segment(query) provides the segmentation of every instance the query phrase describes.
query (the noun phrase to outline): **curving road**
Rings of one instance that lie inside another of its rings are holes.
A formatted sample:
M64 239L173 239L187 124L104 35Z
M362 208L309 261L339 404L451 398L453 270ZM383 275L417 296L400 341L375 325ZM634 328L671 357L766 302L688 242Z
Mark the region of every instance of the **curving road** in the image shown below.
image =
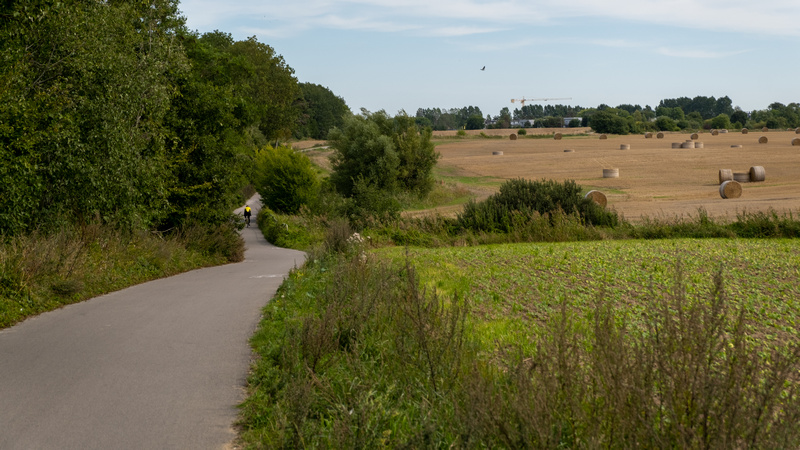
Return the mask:
M261 308L273 295L291 269L304 263L305 253L279 248L267 243L254 225L242 231L247 247L245 262L198 270L136 286L35 317L0 332L0 449L218 449L228 447L236 435L232 428L238 413L236 405L244 399L244 389L251 356L248 340L258 324ZM250 206L261 205L254 197Z

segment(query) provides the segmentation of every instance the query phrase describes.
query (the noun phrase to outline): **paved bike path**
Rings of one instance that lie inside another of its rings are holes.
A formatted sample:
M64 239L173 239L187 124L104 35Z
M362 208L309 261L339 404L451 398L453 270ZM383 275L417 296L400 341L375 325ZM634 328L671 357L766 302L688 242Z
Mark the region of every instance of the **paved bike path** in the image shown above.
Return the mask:
M197 270L164 279L149 282L34 317L0 332L0 449L217 449L225 447L236 437L232 427L238 414L236 405L242 401L251 355L248 340L258 324L261 310L293 267L303 265L305 253L279 248L266 242L255 224L242 231L247 247L244 262Z

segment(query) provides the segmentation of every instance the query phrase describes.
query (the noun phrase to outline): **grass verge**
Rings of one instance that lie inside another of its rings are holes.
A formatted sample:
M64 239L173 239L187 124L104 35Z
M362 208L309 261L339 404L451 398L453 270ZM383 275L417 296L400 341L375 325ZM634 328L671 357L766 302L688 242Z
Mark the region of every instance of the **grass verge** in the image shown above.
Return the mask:
M0 328L8 327L28 317L136 284L202 267L240 260L243 256L244 246L236 231L227 226L211 229L204 227L193 227L167 235L146 232L128 233L97 225L89 225L82 227L66 228L47 234L36 233L7 239L0 247Z

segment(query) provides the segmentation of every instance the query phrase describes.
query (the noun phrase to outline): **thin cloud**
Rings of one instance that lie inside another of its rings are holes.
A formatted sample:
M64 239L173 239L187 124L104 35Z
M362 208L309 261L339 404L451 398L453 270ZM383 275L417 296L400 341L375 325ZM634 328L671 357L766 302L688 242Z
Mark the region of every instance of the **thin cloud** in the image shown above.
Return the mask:
M445 27L434 29L426 29L422 34L427 36L446 37L454 37L471 35L492 33L504 31L508 29L500 28L472 27L468 26L452 26L450 27Z
M748 50L729 52L719 52L703 50L689 49L676 49L664 47L657 48L657 53L665 56L682 58L699 59L717 59L726 58L739 55L748 52Z
M314 0L299 2L287 2L283 0L240 0L228 3L208 0L182 0L181 6L192 26L204 27L225 20L237 19L251 21L260 17L302 30L317 27L336 29L354 29L439 36L452 36L476 34L467 30L485 33L497 29L517 28L527 26L565 23L573 19L598 19L704 30L793 37L800 36L800 3L795 0L763 0L757 5L748 0L512 0L489 1L465 0Z

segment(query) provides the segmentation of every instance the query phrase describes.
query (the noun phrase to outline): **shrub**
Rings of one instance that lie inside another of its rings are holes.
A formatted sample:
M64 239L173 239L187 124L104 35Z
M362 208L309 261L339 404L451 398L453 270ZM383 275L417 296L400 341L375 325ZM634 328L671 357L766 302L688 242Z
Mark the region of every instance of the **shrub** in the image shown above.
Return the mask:
M609 112L603 111L599 111L592 115L589 121L589 126L597 133L601 133L625 135L629 134L630 130L630 126L625 118Z
M288 213L296 213L301 206L313 204L318 196L320 187L316 172L310 160L306 156L287 147L267 148L256 151L255 161L256 171L256 190L260 193L263 204L276 211Z
M517 130L517 134L521 136L523 136L527 135L527 131L523 128L521 128Z
M467 135L466 131L462 129L460 129L456 132L456 136L461 137L466 137Z
M602 226L615 226L619 222L615 213L606 211L594 202L581 196L581 187L571 180L560 183L551 180L533 181L514 179L501 185L500 191L481 203L472 201L466 204L463 211L458 217L459 224L464 228L489 232L498 231L509 233L514 229L514 214L519 213L530 215L534 212L542 216L549 215L552 221L554 213L561 211L568 214L577 214L588 224Z
M397 197L375 185L362 177L358 177L354 184L352 195L346 201L344 205L345 210L344 215L349 218L352 223L358 227L373 218L380 220L389 220L398 218L401 208L400 202Z

